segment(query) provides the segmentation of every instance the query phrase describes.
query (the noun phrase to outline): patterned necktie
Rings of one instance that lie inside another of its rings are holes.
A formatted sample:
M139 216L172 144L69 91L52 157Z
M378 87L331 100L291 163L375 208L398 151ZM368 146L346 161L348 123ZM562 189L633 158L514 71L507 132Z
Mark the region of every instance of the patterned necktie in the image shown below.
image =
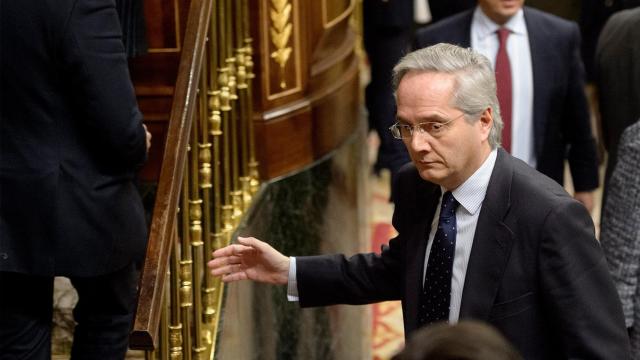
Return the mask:
M500 107L501 116L504 124L502 140L502 146L506 151L511 152L512 110L512 80L509 56L507 52L507 39L510 33L508 29L504 28L500 28L497 32L499 40L499 47L496 58L495 67L495 73L497 85L497 95Z
M456 218L455 213L456 209L459 204L455 199L451 192L445 192L442 199L441 207L437 231L434 237L428 260L426 274L421 295L419 313L418 325L421 326L444 320L448 320L450 310L451 288L452 271L454 258L456 238Z

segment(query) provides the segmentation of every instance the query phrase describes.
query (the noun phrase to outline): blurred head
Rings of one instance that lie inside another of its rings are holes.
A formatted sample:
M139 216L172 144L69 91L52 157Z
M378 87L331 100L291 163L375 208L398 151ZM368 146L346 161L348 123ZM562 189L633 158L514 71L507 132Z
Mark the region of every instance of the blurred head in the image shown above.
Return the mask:
M406 147L422 178L451 190L460 185L480 167L492 149L500 145L502 123L499 114L494 73L487 58L471 50L448 44L439 44L407 54L394 68L393 84L397 105L397 124L405 130L402 137Z
M462 321L454 326L446 323L438 323L419 330L411 336L405 348L400 353L393 357L394 360L522 360L521 356L499 332L492 327L484 323L475 321Z
M496 23L501 25L505 23L513 16L522 8L524 4L524 0L478 0L478 4L484 13L492 20Z

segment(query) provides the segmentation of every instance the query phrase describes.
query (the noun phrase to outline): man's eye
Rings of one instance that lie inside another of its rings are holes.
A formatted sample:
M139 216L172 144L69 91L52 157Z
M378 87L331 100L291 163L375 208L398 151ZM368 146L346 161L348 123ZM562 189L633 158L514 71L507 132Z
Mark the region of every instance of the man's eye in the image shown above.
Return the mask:
M399 125L400 132L404 134L410 134L411 132L411 127L407 125Z
M430 127L430 130L436 132L441 131L444 127L444 125L440 123L432 123Z

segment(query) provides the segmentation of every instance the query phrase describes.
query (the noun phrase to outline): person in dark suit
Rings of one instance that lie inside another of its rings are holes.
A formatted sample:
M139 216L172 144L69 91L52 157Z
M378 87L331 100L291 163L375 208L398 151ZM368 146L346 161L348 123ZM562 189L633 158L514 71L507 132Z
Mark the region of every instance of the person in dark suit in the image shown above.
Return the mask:
M400 1L370 0L363 0L363 42L370 65L370 81L365 90L365 103L368 113L369 128L375 130L380 140L376 161L374 165L374 172L378 173L381 169L386 168L390 170L393 178L402 165L410 161L401 144L395 141L387 130L394 123L395 107L391 87L391 76L392 68L407 51L413 25L413 1L404 0Z
M506 29L509 35L506 39L506 51L511 71L509 99L504 99L509 105L508 133L502 136L511 139L510 153L559 183L564 184L564 159L568 158L576 197L591 211L593 204L593 191L598 185L597 157L584 87L584 71L580 56L580 34L576 24L528 7L523 7L523 0L506 2L497 0L478 0L478 7L443 20L418 32L416 36L414 47L421 48L442 42L473 48L489 58L496 65L500 48L497 30Z
M0 193L0 359L50 359L53 286L53 276L68 276L80 296L73 312L76 323L71 357L75 359L123 359L128 346L128 336L132 322L137 283L136 261L141 261L146 245L146 227L142 204L134 182L136 169L145 161L151 137L144 129L129 74L114 0L22 0L3 2L0 23L1 44Z
M435 23L443 19L468 9L475 6L475 0L427 0L431 17L431 24Z
M605 177L605 194L608 193L608 182L617 160L617 146L623 131L640 117L640 62L640 30L640 8L620 11L613 15L605 26L600 36L598 43L595 61L596 73L596 83L598 90L598 98L604 146L608 153L608 159Z
M581 30L582 40L581 52L586 71L588 81L591 82L595 81L596 66L595 63L596 50L599 37L607 21L613 14L622 10L629 9L640 6L640 0L583 0L579 2L580 4L579 26Z
M402 139L413 161L399 172L393 224L398 234L380 254L330 255L286 258L265 242L252 238L239 238L239 243L217 250L208 264L212 274L227 282L248 279L276 284L288 284L288 294L303 307L337 304L361 304L398 299L402 301L405 336L409 337L420 327L443 321L454 323L466 319L484 320L499 330L526 359L629 359L629 345L620 302L595 235L593 222L585 208L566 193L558 184L500 148L502 122L496 94L496 83L489 59L475 52L448 44L440 44L407 54L394 69L394 87L396 94L398 122L392 128L394 137Z

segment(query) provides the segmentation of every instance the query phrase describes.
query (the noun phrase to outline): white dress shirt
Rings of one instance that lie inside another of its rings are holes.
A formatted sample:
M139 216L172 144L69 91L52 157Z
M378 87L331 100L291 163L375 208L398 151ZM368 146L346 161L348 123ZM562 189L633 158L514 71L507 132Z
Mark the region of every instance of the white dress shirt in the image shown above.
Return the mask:
M458 321L463 290L467 268L480 210L485 197L488 185L495 163L497 155L497 150L493 150L478 170L462 184L457 188L451 191L453 196L459 204L456 213L456 242L452 275L449 323L454 324ZM425 278L429 255L438 225L442 194L431 224L431 230L429 234L423 271L423 283ZM441 189L443 194L447 190Z
M493 150L478 170L462 184L451 192L460 205L456 211L456 245L453 265L449 322L454 324L458 321L463 288L471 249L481 207L485 197L488 185L495 163L497 155L497 150ZM290 262L287 295L289 301L299 301L298 295L296 271L296 257L290 257ZM435 234L439 217L441 196L431 226L423 270L423 283L428 261L428 257Z
M511 154L516 157L526 162L532 167L536 168L536 159L534 150L533 107L533 73L530 47L527 29L524 17L524 13L522 8L502 26L510 31L507 42L507 51L510 61L512 80L512 131ZM479 6L474 11L471 26L471 48L487 57L495 69L495 63L499 42L496 32L501 26L495 23L485 15Z
M414 0L414 22L418 24L425 24L429 23L432 19L432 13L431 15L429 0Z

